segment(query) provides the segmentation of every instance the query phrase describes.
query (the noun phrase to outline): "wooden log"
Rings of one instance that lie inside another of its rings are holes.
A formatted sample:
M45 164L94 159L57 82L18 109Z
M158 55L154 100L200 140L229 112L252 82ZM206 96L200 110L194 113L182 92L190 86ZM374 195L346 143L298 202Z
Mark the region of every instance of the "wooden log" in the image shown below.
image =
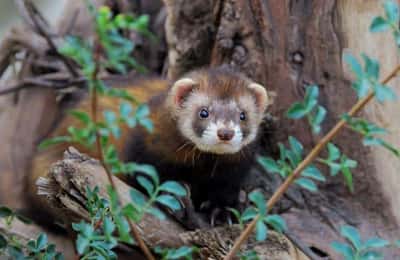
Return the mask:
M98 161L81 154L71 147L64 155L64 160L54 163L49 171L47 178L42 178L38 180L38 186L39 194L46 197L51 207L56 218L63 221L68 225L72 222L88 219L89 215L84 206L86 202L86 187L94 188L99 187L99 196L108 198L107 192L107 188L109 184L106 173ZM200 250L201 259L221 259L228 251L234 240L239 234L241 230L236 225L229 227L225 227L189 232L185 231L174 219L168 216L165 220L161 220L147 213L138 225L139 230L144 240L149 246L153 248L157 246L176 248L184 245L197 246ZM245 250L254 249L262 259L308 259L293 243L282 235L276 233L271 231L268 239L264 242L258 242L251 240L242 248ZM131 202L129 194L130 187L117 178L113 176L117 188L121 197L121 205L123 206Z

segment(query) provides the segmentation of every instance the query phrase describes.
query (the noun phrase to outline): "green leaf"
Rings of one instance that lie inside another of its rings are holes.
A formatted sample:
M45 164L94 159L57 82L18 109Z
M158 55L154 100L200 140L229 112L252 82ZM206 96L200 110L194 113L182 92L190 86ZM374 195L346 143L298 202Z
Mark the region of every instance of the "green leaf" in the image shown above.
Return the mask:
M268 230L266 225L265 224L262 220L263 219L259 219L256 224L256 240L259 241L263 241L267 238L267 234Z
M251 207L247 208L246 209L242 214L241 219L243 221L248 221L253 219L257 216L257 212L255 208Z
M364 98L369 93L371 86L371 84L368 78L362 78L359 83L356 83L357 85L356 89L358 98Z
M334 161L340 158L340 152L339 148L332 143L328 143L327 145L328 153L328 160L330 161Z
M360 260L375 260L384 259L383 254L379 252L373 251L368 251L363 253L362 253L360 257Z
M147 191L148 195L151 195L154 191L154 186L147 178L142 176L138 176L137 179L138 183Z
M69 114L72 116L76 118L86 124L89 124L87 123L91 122L91 118L90 117L86 112L77 110L71 110L70 109Z
M393 101L397 99L397 97L394 91L390 88L386 86L378 84L377 83L374 87L374 92L376 97L379 102L389 101Z
M8 242L7 242L6 238L2 235L0 233L0 250L7 247Z
M266 202L264 196L260 191L256 190L256 191L251 192L248 196L250 200L251 201L255 204L261 216L265 216L267 212L266 206Z
M16 213L16 214L15 216L21 221L26 224L32 224L33 222L32 220L20 214Z
M14 214L12 210L9 208L4 206L0 206L0 218L5 218L13 215Z
M170 195L162 195L158 197L157 197L156 201L166 206L172 210L175 211L180 209L181 207L181 206L178 200L172 196Z
M78 235L78 237L76 241L76 248L78 252L80 255L84 254L85 251L88 246L89 246L90 242L89 240L81 235Z
M304 188L312 192L316 192L318 189L314 182L312 180L305 178L300 178L296 180L295 179L295 183Z
M137 205L134 206L132 203L130 203L128 204L122 208L121 212L123 216L127 217L127 218L131 219L135 222L136 222L140 221L141 213L142 213L142 209L141 208L139 213L139 209L136 207Z
M370 31L373 32L382 32L388 30L390 28L390 24L382 17L375 17L372 22L370 26Z
M351 192L354 192L353 177L351 172L349 168L345 167L341 167L341 170L345 180L345 182Z
M277 215L269 215L265 218L265 222L272 226L274 230L281 233L287 229L286 223L284 219L281 216Z
M242 220L240 212L237 209L233 208L227 208L234 216L236 218L240 225L240 226L242 230Z
M311 165L307 167L307 168L303 170L302 175L304 177L312 178L319 181L323 182L327 180L326 179L325 177L316 166L312 165Z
M362 243L361 238L357 229L351 226L346 225L341 227L341 235L347 239L352 243L355 248L355 249L360 250L362 245Z
M25 260L26 258L23 253L22 249L18 247L9 245L7 248L7 251L8 253L11 257L11 259L21 260Z
M370 238L363 243L362 248L362 249L375 248L380 248L385 247L390 245L390 243L386 240L382 239L378 237L372 237L374 238Z
M59 137L55 137L48 139L47 139L41 142L38 147L40 149L44 149L52 145L60 144L61 143L72 142L72 138L69 136L57 136Z
M48 240L47 235L43 233L41 233L37 239L36 242L36 247L38 250L42 250L47 246Z
M105 217L103 221L103 229L105 234L109 237L111 236L114 231L116 227L113 221L112 221L110 217Z
M326 109L324 107L320 106L319 105L315 113L315 114L312 118L310 123L311 123L312 128L313 132L317 134L320 133L321 129L321 126L320 126L323 121L324 120L327 113Z
M398 26L399 20L399 13L398 4L390 0L386 0L383 5L384 7L386 16L390 23L394 24L397 26Z
M159 188L161 191L165 191L173 194L177 196L186 196L187 194L186 189L180 184L174 181L167 181L163 183Z
M288 110L286 114L288 118L293 119L299 119L303 117L307 114L307 112L303 104L301 103L294 103Z
M117 118L114 112L112 111L107 110L103 112L104 117L106 122L107 122L108 125L113 125L115 122Z
M293 136L289 136L289 142L291 149L294 153L296 157L296 161L300 161L301 160L301 156L303 152L303 147L301 143L294 137Z
M140 104L136 110L136 117L138 118L142 118L146 117L150 114L150 110L148 105L145 104L141 104L141 106Z
M379 78L379 74L380 66L378 61L369 57L365 54L364 53L361 55L364 60L365 64L365 70L368 76L374 79L374 80L378 80Z
M304 104L305 109L307 112L307 114L311 112L311 111L315 106L318 102L317 101L319 93L319 91L318 86L314 85L310 86L309 85L306 89L306 95L305 93Z
M144 195L135 189L133 188L131 189L130 190L130 196L133 203L137 206L142 207L146 204L146 200Z
M331 243L331 246L334 250L342 255L343 255L345 260L354 260L355 258L355 254L353 250L349 245L335 241Z
M136 164L135 167L135 171L138 172L148 175L152 180L157 187L159 184L159 179L158 174L154 166L146 164Z
M335 176L339 173L341 169L341 165L337 163L329 163L328 165L330 168L330 172L331 176Z
M120 116L123 118L128 118L130 114L133 110L132 106L131 105L131 104L124 102L120 105Z
M150 214L151 214L161 220L165 220L166 218L165 214L157 208L153 207L149 207L146 211L147 212Z
M139 124L143 126L148 132L152 133L154 129L154 127L153 123L150 119L146 118L142 118L140 119L139 120Z
M357 78L361 78L362 77L364 73L361 65L354 56L348 53L345 53L343 59L344 57L344 60L350 67L352 71L356 74Z
M258 163L268 172L273 173L278 173L280 172L280 168L276 162L276 161L269 157L267 157L259 156L257 159Z

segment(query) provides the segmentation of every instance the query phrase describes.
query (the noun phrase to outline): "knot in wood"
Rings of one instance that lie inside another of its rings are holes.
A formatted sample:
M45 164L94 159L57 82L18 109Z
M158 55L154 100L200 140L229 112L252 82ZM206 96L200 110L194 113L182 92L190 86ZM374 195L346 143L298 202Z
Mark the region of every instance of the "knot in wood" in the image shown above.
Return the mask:
M304 60L304 56L302 52L298 51L297 51L293 53L292 56L292 62L296 64L302 65Z

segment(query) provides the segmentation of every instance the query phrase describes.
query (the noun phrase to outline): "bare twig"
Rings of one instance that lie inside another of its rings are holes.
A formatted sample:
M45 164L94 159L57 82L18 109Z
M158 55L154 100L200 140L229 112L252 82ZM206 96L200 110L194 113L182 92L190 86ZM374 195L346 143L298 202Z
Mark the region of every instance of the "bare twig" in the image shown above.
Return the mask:
M293 182L300 176L302 172L318 155L321 151L340 131L346 124L346 120L342 119L318 142L318 143L296 168L293 172L281 185L267 202L267 210L271 209L276 203L284 194L288 189ZM241 246L250 235L254 229L259 218L258 216L252 220L243 231L239 237L238 237L230 251L224 259L229 260L234 258ZM353 116L364 108L374 97L374 93L370 92L368 95L360 100L352 107L348 113L349 116ZM400 64L382 81L382 85L387 84L390 80L394 78L400 70Z
M104 160L103 150L100 141L100 133L96 130L96 144L98 156L103 166L106 171L108 179L111 185L113 190L116 192L117 198L119 205L121 200L120 197L119 192L115 184L110 171ZM151 252L143 240L136 226L132 223L131 219L127 218L127 221L131 230L132 234L145 256L149 260L155 260L155 259ZM97 89L94 85L91 92L91 109L92 119L97 126L97 111L98 107L97 96ZM94 82L98 80L98 76L100 67L99 65L100 55L100 46L95 40L95 53L94 57L95 63L95 69L92 76L91 80Z
M19 9L21 13L22 17L24 17L28 24L42 36L44 37L50 48L62 61L72 76L77 77L79 76L79 74L68 59L58 51L57 45L56 45L51 37L55 35L47 29L45 29L44 25L47 24L43 17L32 2L29 0L15 0ZM40 21L36 18L39 17Z
M62 89L67 88L73 86L77 86L81 87L85 85L86 83L86 79L82 78L72 79L67 79L66 77L65 81L55 81L49 80L44 77L37 77L33 78L26 78L6 88L2 88L0 85L0 96L3 95L10 94L23 89L35 87L45 88L58 89Z

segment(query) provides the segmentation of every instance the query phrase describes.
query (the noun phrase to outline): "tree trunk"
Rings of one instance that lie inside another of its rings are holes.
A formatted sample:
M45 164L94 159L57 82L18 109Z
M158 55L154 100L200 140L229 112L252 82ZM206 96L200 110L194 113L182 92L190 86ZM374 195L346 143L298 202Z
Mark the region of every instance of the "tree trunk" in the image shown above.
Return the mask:
M381 61L381 76L385 75L398 63L397 50L389 34L372 34L367 31L372 18L382 12L379 1L369 0L299 0L164 0L167 12L156 11L160 1L116 1L96 0L97 5L107 2L122 3L141 2L142 8L158 14L152 16L152 25L161 40L157 46L143 43L139 60L154 72L165 71L172 80L183 73L197 67L227 64L244 72L250 77L277 94L265 127L265 153L277 157L277 142L286 142L288 135L296 136L308 150L334 125L356 100L356 96L350 85L351 76L342 61L342 53L349 52L357 55L363 52ZM338 257L328 246L334 240L341 240L338 230L341 224L351 224L360 228L362 236L379 235L390 240L400 236L397 230L400 222L400 203L396 195L400 185L396 170L400 167L400 162L386 151L379 148L367 149L362 146L358 135L346 130L333 141L350 157L360 163L354 172L355 191L352 195L344 186L342 179L337 177L320 186L320 192L313 194L293 187L273 210L281 213L288 223L291 236L298 238L320 256ZM29 89L18 94L18 105L10 109L16 98L9 98L0 104L0 135L5 142L0 150L0 202L15 207L23 207L23 173L26 169L38 138L48 131L58 113L58 105L54 101L54 91ZM16 53L28 53L26 64L14 80L37 75L44 69L37 65L32 61L60 61L60 57L55 57L43 36L34 35L27 40L24 27L0 47L0 76L10 64ZM294 122L285 118L285 111L294 102L303 99L305 87L310 84L318 84L320 93L320 102L329 112L319 136L312 135L308 124L302 120ZM400 147L399 132L400 124L395 112L399 110L399 103L381 105L373 102L362 115L391 130L387 140ZM89 17L80 1L75 1L67 9L56 30L61 35L70 32L89 38L91 34ZM280 182L277 177L261 172L256 166L243 184L245 193L260 187L269 197ZM166 63L162 62L166 49L163 42L164 32L157 27L165 17L166 13L165 33L167 41L168 57ZM387 251L386 258L393 259L400 256L393 251ZM49 75L55 70L52 68L41 74ZM60 70L66 72L65 66Z
M277 95L270 111L275 120L269 130L269 140L265 152L276 156L276 142L285 142L289 135L296 136L309 150L327 132L356 101L356 95L351 87L349 69L343 65L342 54L347 51L357 55L363 52L381 60L381 76L387 75L398 62L397 49L389 33L376 35L368 32L373 17L382 13L381 2L371 0L331 0L319 1L305 0L301 1L285 0L212 0L204 1L166 0L168 15L166 25L167 42L169 47L169 77L173 78L195 67L211 65L228 64L246 73L252 78L265 85L266 89L275 91ZM396 191L400 189L397 171L400 163L395 157L379 148L367 149L362 146L359 136L347 130L333 140L345 154L359 162L358 168L354 172L355 191L353 195L345 188L341 178L330 179L326 185L320 185L320 193L314 194L293 189L281 204L291 207L284 215L289 223L289 229L321 254L335 255L328 246L331 241L340 239L337 232L341 224L349 223L360 228L362 236L379 234L390 240L399 235L397 226L400 222L399 202ZM289 121L285 116L285 110L294 102L303 99L305 86L310 84L317 84L320 92L319 102L329 111L321 135L314 137L306 123ZM369 106L363 114L368 119L389 128L391 133L387 140L400 147L398 136L400 122L395 115L400 103L382 105L375 103ZM260 179L249 174L250 190L260 185ZM271 182L263 175L263 189L270 193ZM389 252L387 258L395 257Z

